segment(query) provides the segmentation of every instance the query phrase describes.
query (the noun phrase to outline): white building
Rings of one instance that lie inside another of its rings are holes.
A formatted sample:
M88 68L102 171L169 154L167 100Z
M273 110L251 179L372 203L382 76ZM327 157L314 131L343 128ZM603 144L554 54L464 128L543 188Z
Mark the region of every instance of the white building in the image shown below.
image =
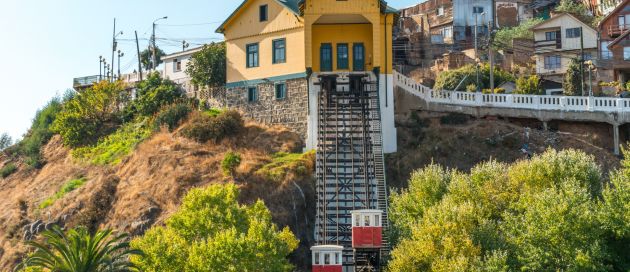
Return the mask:
M195 87L191 83L190 78L186 73L186 68L193 54L203 49L203 46L198 47L179 52L178 52L163 56L162 59L164 65L164 69L163 74L164 78L169 79L180 85L189 96L195 91Z
M565 13L561 13L531 28L534 33L536 62L536 72L547 79L561 82L562 76L566 71L572 59L579 58L582 47L584 50L585 61L597 56L597 41L598 35L597 31L571 14Z

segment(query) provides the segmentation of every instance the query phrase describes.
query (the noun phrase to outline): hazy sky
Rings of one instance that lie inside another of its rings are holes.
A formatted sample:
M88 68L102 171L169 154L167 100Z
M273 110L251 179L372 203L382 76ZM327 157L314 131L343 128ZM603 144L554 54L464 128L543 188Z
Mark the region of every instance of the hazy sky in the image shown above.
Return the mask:
M175 1L153 0L110 0L104 1L82 0L0 0L0 51L3 56L0 66L0 133L7 132L15 138L21 137L27 130L36 111L57 94L61 94L72 86L72 78L99 74L99 63L98 58L101 54L111 63L111 47L114 16L117 21L117 30L122 30L124 34L120 36L119 47L125 55L121 60L121 73L130 72L137 68L137 57L133 31L137 30L140 41L140 50L147 47L153 20L160 17L169 16L167 20L160 21L156 31L158 46L168 53L181 50L181 40L185 38L192 46L222 39L221 35L214 33L219 24L243 1L239 0L181 0ZM398 8L408 6L424 0L388 0L389 5Z

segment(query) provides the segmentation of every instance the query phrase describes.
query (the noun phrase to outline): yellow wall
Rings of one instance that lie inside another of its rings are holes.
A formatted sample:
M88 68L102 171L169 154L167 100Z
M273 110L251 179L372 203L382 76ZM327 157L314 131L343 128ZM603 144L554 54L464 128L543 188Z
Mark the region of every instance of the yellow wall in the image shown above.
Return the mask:
M392 70L392 26L394 14L385 15L380 12L380 0L349 0L345 1L331 0L307 0L304 9L304 18L306 46L305 63L307 67L312 67L314 72L320 72L320 49L321 43L333 43L333 71L336 71L336 43L348 43L350 51L352 51L352 43L359 41L364 43L366 47L366 70L369 71L376 66L381 68L381 72L390 74ZM361 15L364 21L360 24L348 23L330 24L330 20L338 19L341 23L350 16ZM325 15L326 19L326 24L318 23ZM352 69L352 52L350 52L350 64L348 68ZM387 71L385 71L385 61L387 57ZM387 15L387 30L384 22ZM384 38L387 33L387 40Z
M313 50L313 72L320 72L320 48L322 43L331 43L333 51L333 71L337 71L337 44L342 43L348 44L349 52L349 69L352 70L353 64L353 43L363 43L365 47L365 71L371 71L373 67L372 40L372 26L369 24L348 24L346 25L313 25L313 42L312 46Z
M301 19L292 12L274 0L252 0L247 3L232 19L225 27L224 35L226 40L227 60L227 83L267 78L292 74L303 73L305 69L304 29ZM272 64L272 40L286 38L286 63ZM259 67L246 68L246 44L259 43ZM259 5L268 4L268 21L259 22Z

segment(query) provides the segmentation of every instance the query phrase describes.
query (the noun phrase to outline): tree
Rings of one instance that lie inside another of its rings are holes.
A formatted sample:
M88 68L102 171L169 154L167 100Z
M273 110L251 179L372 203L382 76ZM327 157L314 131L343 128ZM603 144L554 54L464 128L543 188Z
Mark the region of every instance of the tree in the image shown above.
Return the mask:
M162 58L165 54L166 55L164 51L157 47L156 48L155 52L156 51L157 64L154 68L153 63L153 55L152 50L148 49L141 51L140 56L142 67L147 71L157 67L158 66L163 63Z
M20 266L23 268L45 269L51 271L94 272L137 271L136 266L127 259L131 256L141 256L142 252L136 249L131 249L126 241L127 236L124 234L114 236L111 230L98 231L91 235L86 228L81 227L72 229L65 233L58 226L54 226L51 230L46 231L41 234L46 239L42 243L31 241L27 243L37 250L25 259Z
M285 257L297 248L298 242L289 229L285 228L280 232L271 221L271 214L261 201L248 205L242 205L238 203L239 189L233 184L222 185L215 184L207 187L190 190L183 199L180 209L167 220L165 226L153 227L142 236L132 241L132 246L142 250L146 255L132 257L132 261L145 271L261 271L291 271L292 267Z
M543 19L539 18L533 18L519 24L519 26L511 27L506 27L502 28L497 31L493 40L493 45L498 49L507 49L512 47L514 39L529 39L534 40L534 35L532 30L531 32L532 27L544 21Z
M122 110L122 103L129 100L129 94L126 90L126 86L124 82L120 81L113 82L101 81L90 88L77 94L63 104L62 109L57 115L52 125L52 131L60 134L65 144L72 147L81 146L95 142L99 137L107 134L119 124Z
M563 87L564 91L563 94L569 96L578 96L582 95L581 79L580 70L580 61L574 58L570 62L564 77L563 80Z
M516 90L513 92L516 94L523 94L540 95L545 94L541 83L541 79L536 75L532 75L527 77L523 76L519 77L516 82Z
M596 19L586 6L585 6L583 2L579 1L571 0L561 0L558 6L556 6L555 11L559 13L567 13L571 14L575 16L584 22L596 28L598 24L594 24L594 21L598 21Z
M13 144L13 140L12 140L11 136L6 133L4 133L0 135L0 151L1 151L7 148Z
M630 220L630 162L624 162L624 168L613 174L611 185L606 187L601 171L594 158L581 152L570 150L558 152L550 150L529 160L520 161L510 165L492 161L477 165L467 174L433 165L414 173L408 189L391 196L390 217L395 230L401 230L399 242L395 245L389 267L391 271L626 271L630 268L630 228L628 224Z
M191 77L191 82L197 86L208 86L212 87L223 86L226 81L226 47L224 42L219 43L212 43L204 46L202 50L193 54L189 63L186 69L186 73Z
M136 97L125 109L124 119L129 120L137 115L150 116L158 112L161 107L171 104L184 98L184 96L179 86L172 81L161 77L159 72L154 72L149 74L145 80L137 84Z

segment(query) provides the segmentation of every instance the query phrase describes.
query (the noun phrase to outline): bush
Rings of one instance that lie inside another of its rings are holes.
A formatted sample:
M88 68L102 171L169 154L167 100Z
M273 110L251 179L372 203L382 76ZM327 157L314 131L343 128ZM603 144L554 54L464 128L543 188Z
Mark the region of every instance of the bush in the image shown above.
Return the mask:
M63 198L66 194L75 190L84 185L87 181L87 179L82 177L83 178L74 179L67 182L61 187L59 191L55 193L56 194L46 199L41 203L40 202L39 208L42 209L46 208L53 204L56 200Z
M447 115L440 118L440 123L446 125L459 125L466 124L469 120L469 116L462 114L455 113L451 113Z
M256 173L274 181L281 181L290 173L298 175L305 175L310 173L314 168L314 164L315 150L304 153L290 153L278 152L272 156L272 161L266 164L258 170Z
M235 169L240 165L241 161L241 157L238 153L230 152L227 152L223 159L221 163L221 168L225 176L231 176L235 173Z
M582 85L580 71L580 61L577 59L572 59L568 67L564 77L562 85L563 89L563 94L567 96L578 96L582 95Z
M482 92L484 94L503 94L505 93L505 89L501 88L495 88L494 91L493 91L489 89L483 89Z
M466 91L469 92L477 92L477 86L474 84L470 84L466 86Z
M135 147L138 144L150 136L152 131L146 119L141 119L143 120L128 123L121 127L115 132L100 140L96 145L78 148L73 150L72 154L74 158L85 160L97 165L105 165L109 164L114 165L120 163L124 157L128 155Z
M146 80L140 82L137 86L136 99L131 102L129 106L125 108L124 116L125 120L131 120L139 116L151 116L159 111L163 107L174 103L183 100L184 96L177 84L167 79L162 79L158 72L154 72L149 75Z
M462 86L467 86L467 90L469 85L476 85L476 69L475 65L467 65L458 69L442 72L437 77L434 89L439 90L453 90L463 81ZM494 86L498 86L505 82L513 82L515 79L512 74L497 67L494 68ZM484 64L479 68L480 78L480 88L490 88L490 76L489 78L490 68L488 64Z
M52 130L61 135L65 145L73 147L83 146L95 143L99 138L110 133L121 122L121 104L129 100L128 94L125 89L125 83L119 81L112 83L105 81L101 81L89 89L78 93L71 99L65 102L62 109L53 123Z
M0 169L0 176L3 178L5 178L9 176L17 171L17 167L16 165L12 163L9 163Z
M190 106L186 104L182 103L177 103L162 108L155 117L154 122L154 129L158 129L163 126L165 126L171 131L178 127L178 126L183 119L185 119L192 110Z
M525 77L523 76L516 80L516 89L513 94L522 94L541 95L545 93L542 87L541 80L537 75L531 75L533 76Z
M244 127L244 122L241 116L237 111L230 110L228 111L224 111L215 117L213 117L208 114L197 114L193 116L191 120L182 130L183 136L201 142L206 142L210 140L217 142L225 138L225 137L238 134Z

